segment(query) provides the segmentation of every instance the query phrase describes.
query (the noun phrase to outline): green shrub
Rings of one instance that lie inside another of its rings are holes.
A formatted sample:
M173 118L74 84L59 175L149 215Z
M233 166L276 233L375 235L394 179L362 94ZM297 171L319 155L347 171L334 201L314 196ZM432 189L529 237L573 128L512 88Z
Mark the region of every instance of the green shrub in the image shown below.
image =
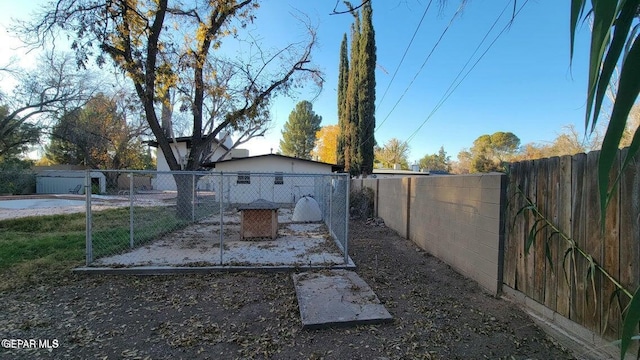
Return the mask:
M36 181L35 174L30 169L32 162L15 159L8 159L0 162L0 194L10 194L14 195L29 194L35 193Z

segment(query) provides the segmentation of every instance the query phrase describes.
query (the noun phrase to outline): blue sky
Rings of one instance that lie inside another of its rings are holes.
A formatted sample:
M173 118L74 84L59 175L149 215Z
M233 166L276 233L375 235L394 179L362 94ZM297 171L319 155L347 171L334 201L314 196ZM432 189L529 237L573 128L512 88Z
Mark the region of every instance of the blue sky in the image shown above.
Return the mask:
M409 144L411 149L410 162L437 151L442 145L454 161L461 148L469 147L478 136L499 131L512 131L525 143L551 141L566 124L575 124L578 129L584 129L588 26L580 30L573 66L569 60L569 3L550 0L517 0L517 7L524 6L511 25L497 40L466 78L436 112L428 117L503 9L508 8L476 55L471 60L471 66L512 18L513 0L469 1L461 15L454 20L438 46L434 49L435 44L457 9L458 1L453 0L443 9L434 0L385 98L380 101L430 0L373 0L373 17L376 34L377 62L376 140L380 146L393 137L405 141L424 123ZM325 83L322 92L314 101L314 110L323 117L322 125L337 124L337 85L339 48L343 33L348 32L353 18L349 14L329 15L336 3L332 0L314 1L275 0L262 2L253 29L263 40L263 46L276 47L304 38L305 32L294 16L299 11L306 14L317 28L319 45L313 54L313 61L324 73ZM278 149L282 128L290 112L299 100L310 100L316 92L301 90L294 99L278 98L272 107L273 123L265 138L253 140L246 144L253 156ZM7 26L10 18L24 18L39 2L34 1L25 6L3 0L0 4L0 24ZM0 61L4 61L16 42L8 42L4 30L0 40L3 44ZM418 72L431 50L433 53L417 76ZM390 111L405 91L405 95L395 109ZM414 77L416 81L406 89Z

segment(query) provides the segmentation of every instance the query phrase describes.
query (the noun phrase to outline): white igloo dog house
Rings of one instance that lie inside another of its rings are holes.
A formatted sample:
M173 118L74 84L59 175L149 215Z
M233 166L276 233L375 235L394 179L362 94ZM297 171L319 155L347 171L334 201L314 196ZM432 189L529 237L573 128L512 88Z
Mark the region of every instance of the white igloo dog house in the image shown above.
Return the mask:
M319 206L316 200L309 196L303 196L297 202L293 212L292 221L299 222L317 222L322 220L322 214L320 210Z

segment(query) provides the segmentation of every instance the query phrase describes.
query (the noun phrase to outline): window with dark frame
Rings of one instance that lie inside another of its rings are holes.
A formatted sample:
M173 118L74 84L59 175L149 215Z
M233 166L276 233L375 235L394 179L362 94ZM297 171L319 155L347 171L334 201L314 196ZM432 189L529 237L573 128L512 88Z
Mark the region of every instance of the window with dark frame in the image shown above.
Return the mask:
M277 185L282 185L284 183L283 180L283 173L281 172L277 172L275 173L274 184Z
M250 184L251 182L250 177L250 173L248 172L238 172L237 184Z

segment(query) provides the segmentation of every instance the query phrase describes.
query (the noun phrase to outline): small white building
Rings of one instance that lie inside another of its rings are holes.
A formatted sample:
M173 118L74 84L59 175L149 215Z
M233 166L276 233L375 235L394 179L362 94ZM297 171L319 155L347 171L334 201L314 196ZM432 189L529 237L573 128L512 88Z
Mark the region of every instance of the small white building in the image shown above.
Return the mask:
M317 198L320 194L322 180L320 176L314 176L310 174L330 174L343 168L337 165L276 154L265 154L256 156L223 160L209 164L214 173L230 173L231 176L224 176L223 191L224 200L233 203L248 203L258 199L263 199L278 203L294 203L303 196L311 195Z
M84 194L86 177L86 171L80 170L39 170L36 174L36 194ZM96 171L91 171L90 174L93 192L106 193L106 177L102 172Z

